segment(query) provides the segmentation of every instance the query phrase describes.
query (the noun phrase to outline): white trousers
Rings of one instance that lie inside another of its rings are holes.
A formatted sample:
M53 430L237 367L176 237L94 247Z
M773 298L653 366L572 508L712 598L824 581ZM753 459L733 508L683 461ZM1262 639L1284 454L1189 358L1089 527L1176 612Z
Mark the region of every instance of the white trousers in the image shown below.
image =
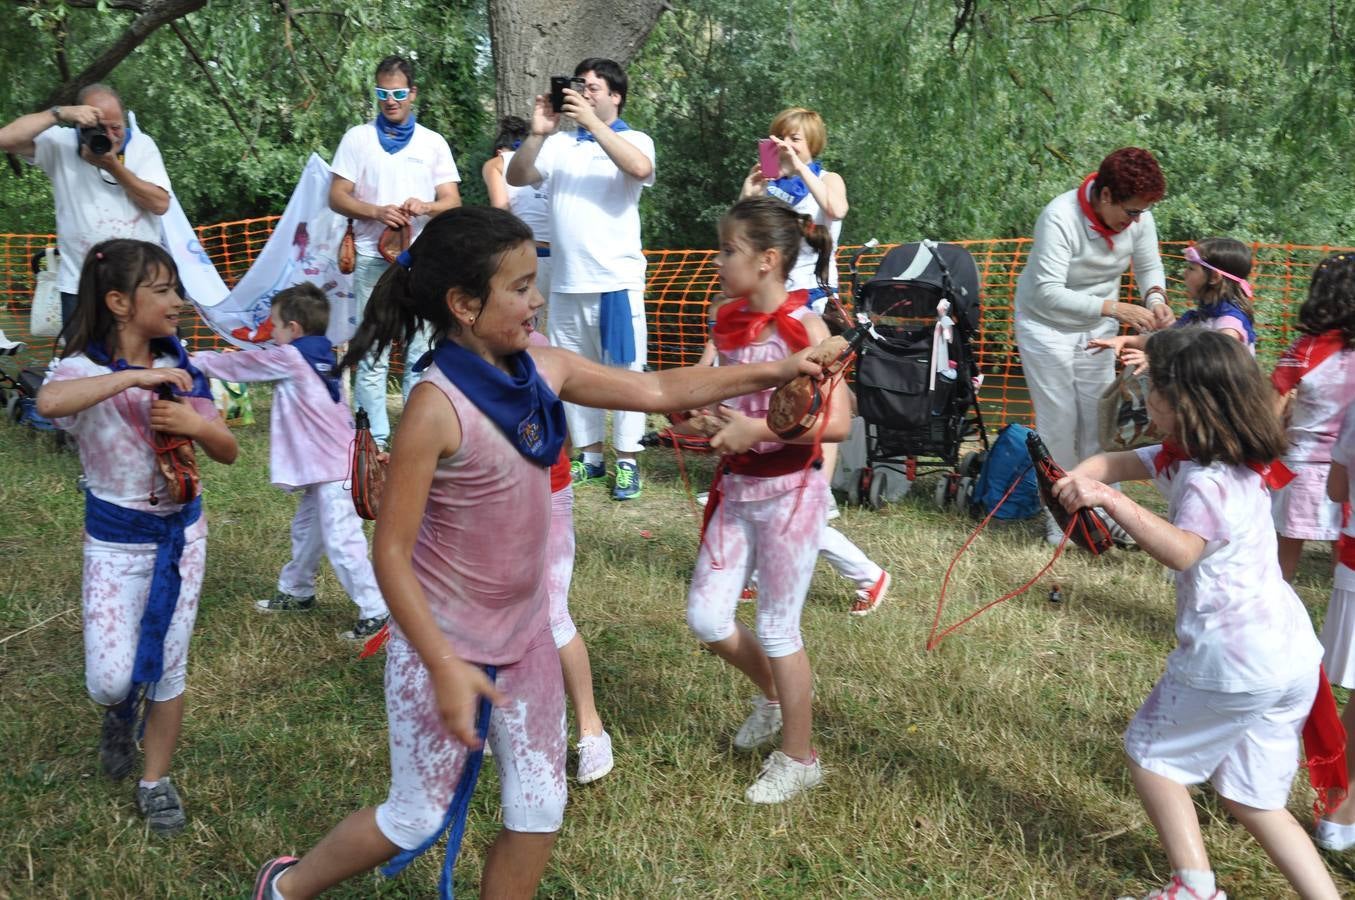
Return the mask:
M321 558L326 555L341 585L358 607L361 618L370 618L387 614L387 607L377 585L369 558L367 542L349 492L340 481L306 486L300 493L300 500L291 525L292 558L281 571L278 582L278 591L300 597L313 596Z
M573 494L571 485L553 493L551 499L552 511L547 543L545 578L548 597L550 626L554 643L557 649L562 648L578 633L567 606L575 557L576 545L572 514Z
M592 361L603 362L600 332L600 293L566 293L552 292L549 301L549 337L553 345L576 352ZM580 449L602 442L605 437L607 411L565 403L565 409L568 426L574 447ZM640 440L645 431L645 413L629 411L614 411L613 416L613 446L619 452L636 453L641 450ZM642 291L628 291L636 351L636 361L626 367L633 371L643 371L647 355L647 331Z
M1110 350L1088 352L1088 340L1115 336L1119 326L1115 320L1109 319L1087 331L1065 332L1017 314L1015 321L1016 340L1036 420L1036 429L1057 465L1067 470L1101 450L1098 434L1098 404L1101 395L1115 378L1115 358Z

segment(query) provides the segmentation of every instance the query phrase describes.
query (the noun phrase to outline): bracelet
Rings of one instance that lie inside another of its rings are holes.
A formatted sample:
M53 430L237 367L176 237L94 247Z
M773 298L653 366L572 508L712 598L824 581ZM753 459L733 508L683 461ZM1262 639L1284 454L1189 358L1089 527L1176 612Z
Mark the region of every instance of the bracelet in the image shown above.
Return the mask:
M55 121L55 123L59 125L64 124L60 114L61 106L54 106L49 109Z
M1145 295L1144 300L1145 304L1149 307L1166 303L1165 290L1158 286L1152 286Z

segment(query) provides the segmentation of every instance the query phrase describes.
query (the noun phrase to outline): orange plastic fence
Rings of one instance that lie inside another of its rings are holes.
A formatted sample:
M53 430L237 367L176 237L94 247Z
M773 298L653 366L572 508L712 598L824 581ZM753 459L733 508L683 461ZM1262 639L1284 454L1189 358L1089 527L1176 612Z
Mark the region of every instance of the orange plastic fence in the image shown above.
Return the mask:
M1013 339L1012 314L1015 285L1029 247L1029 238L954 241L972 253L980 273L982 318L975 349L985 379L979 395L989 424L1017 421L1029 424L1033 417ZM706 308L708 298L718 290L712 250L648 250L647 293L650 365L661 368L696 362L707 333ZM1257 291L1258 354L1267 364L1293 340L1292 320L1305 295L1312 266L1330 252L1355 251L1344 247L1253 243L1256 262L1252 278ZM28 334L31 295L34 281L30 260L53 242L53 235L0 234L0 326L11 339L31 340ZM200 241L229 286L234 284L246 271L270 235L278 217L274 216L199 227ZM1188 304L1180 280L1183 244L1162 244L1172 306L1179 311ZM197 347L217 346L220 342L200 319L187 328L186 337ZM893 244L868 250L861 258L860 271L864 282ZM846 266L859 247L845 246L838 249L844 295L850 286ZM23 361L31 364L49 355L50 340L39 340ZM1121 291L1127 300L1136 295L1131 275L1124 278Z

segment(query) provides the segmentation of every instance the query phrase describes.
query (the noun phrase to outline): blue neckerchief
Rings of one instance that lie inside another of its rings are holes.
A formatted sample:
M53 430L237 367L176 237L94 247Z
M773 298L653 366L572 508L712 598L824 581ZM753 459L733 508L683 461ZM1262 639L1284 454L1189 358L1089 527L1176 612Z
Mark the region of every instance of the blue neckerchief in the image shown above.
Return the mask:
M401 151L410 141L414 133L416 118L412 111L405 122L398 125L389 121L383 114L378 113L374 123L382 149L389 154L395 154Z
M519 149L522 143L522 140L514 140L511 145L511 150L515 151Z
M452 341L445 338L416 364L415 371L425 369L431 359L449 380L471 400L478 410L492 421L526 459L544 467L552 465L557 459L564 442L566 431L563 404L538 373L529 353L521 352L509 357L516 373L510 375Z
M401 852L382 868L382 874L389 878L395 877L416 858L430 848L450 826L444 865L439 881L440 900L453 900L452 871L462 843L470 800L476 784L483 760L483 743L486 737L492 710L488 699L480 697L477 705L476 732L481 741L481 748L469 753L443 821L439 828L417 848ZM495 680L497 667L488 665L483 667L491 682Z
M766 185L767 194L787 202L793 209L811 192L802 177L797 174L768 181ZM819 176L823 170L821 164L816 161L811 160L808 165L809 170Z
M1221 299L1215 303L1195 308L1187 311L1179 317L1173 327L1201 323L1226 316L1232 316L1240 320L1244 328L1248 345L1253 346L1256 342L1256 335L1251 317L1229 300Z
M636 360L636 352L631 308L627 289L600 293L599 334L601 341L604 362L619 366L628 366Z
M576 134L576 138L578 142L596 142L595 138L586 128L578 127ZM623 119L617 118L610 126L612 131L618 133L630 130L630 127Z
M161 337L150 340L150 349L153 357L166 356L175 358L175 367L183 369L189 373L193 381L193 388L186 392L173 388L173 393L179 396L192 396L204 398L209 400L213 399L209 382L204 373L189 362L187 352L176 336ZM109 367L114 371L145 369L145 367L131 365L123 358L112 360L103 343L91 341L85 348L85 355L97 364Z
M332 399L336 403L340 401L340 381L337 371L337 361L331 340L322 335L307 335L293 340L290 344L298 350L309 365L323 381Z
M175 513L165 516L129 509L103 500L87 489L86 494L84 532L95 540L128 544L155 544L157 549L147 602L141 617L132 674L132 691L119 707L128 719L135 715L147 690L161 679L163 672L165 636L177 605L182 585L179 563L186 543L185 530L201 517L201 497L196 497Z

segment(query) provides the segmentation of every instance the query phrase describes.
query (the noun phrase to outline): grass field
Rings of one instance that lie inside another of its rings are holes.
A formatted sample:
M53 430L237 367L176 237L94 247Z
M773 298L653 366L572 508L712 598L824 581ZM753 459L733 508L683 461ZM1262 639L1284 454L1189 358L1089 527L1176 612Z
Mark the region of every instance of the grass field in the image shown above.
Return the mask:
M741 799L761 760L730 747L752 693L732 670L697 645L684 624L684 601L698 528L670 453L644 455L645 491L637 502L614 504L601 487L582 488L575 501L579 549L571 607L591 650L599 708L616 744L617 768L607 779L572 791L565 824L540 893L546 897L1113 897L1158 886L1168 874L1165 857L1131 789L1118 736L1159 673L1172 643L1172 593L1161 568L1140 552L1062 559L1055 568L1066 602L1050 605L1043 586L988 613L929 653L924 648L942 574L971 523L914 495L880 513L845 509L838 526L894 574L895 587L882 609L863 620L846 616L852 589L821 565L802 622L816 677L815 731L828 776L822 788L778 808L753 808ZM337 637L356 613L327 569L321 579L319 611L293 617L256 615L250 601L270 594L288 553L287 528L295 501L267 485L267 394L258 393L259 424L239 431L242 453L235 467L204 464L211 537L207 576L191 659L184 735L173 771L191 816L186 832L169 842L147 836L131 802L131 783L112 784L97 773L98 715L84 691L79 610L81 501L77 459L28 430L0 427L3 575L0 579L0 779L0 897L244 897L256 866L267 856L306 849L346 813L384 798L388 776L381 659L362 661ZM1038 571L1050 552L1029 527L992 529L958 566L945 621L953 621ZM1206 841L1223 886L1234 899L1290 896L1280 874L1206 789L1197 795ZM463 897L476 890L484 852L497 830L497 781L490 765L477 793L456 880ZM360 876L332 897L427 897L435 894L440 852L392 881ZM1317 620L1330 586L1324 548L1305 558L1298 588ZM1291 808L1308 824L1312 794L1303 784L1294 791ZM1332 858L1343 891L1355 892L1355 865ZM688 457L694 485L703 488L710 463Z

